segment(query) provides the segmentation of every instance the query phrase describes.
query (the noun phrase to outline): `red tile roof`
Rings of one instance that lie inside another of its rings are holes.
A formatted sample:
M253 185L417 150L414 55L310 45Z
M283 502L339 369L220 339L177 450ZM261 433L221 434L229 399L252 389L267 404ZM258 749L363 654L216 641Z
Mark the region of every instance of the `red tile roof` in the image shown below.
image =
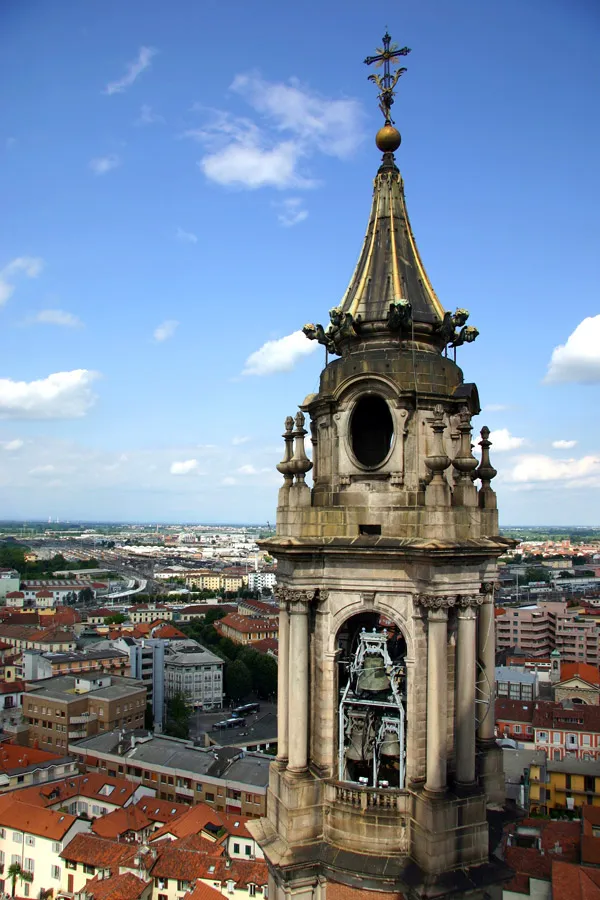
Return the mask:
M16 799L13 793L0 798L0 826L5 828L23 832L57 841L61 840L77 820L75 816L47 809L42 809Z
M552 891L552 900L600 900L600 870L576 864L553 860L551 869Z
M155 823L159 822L166 823L170 822L189 811L188 805L146 796L139 799L134 805L140 808L147 816L151 820Z
M201 881L197 881L195 887L185 895L184 900L216 900L223 897L220 891L208 885Z
M107 776L102 773L90 772L84 775L70 777L58 782L25 788L18 794L29 803L42 807L51 806L69 799L80 796L99 800L109 806L123 807L128 803L138 787L123 778ZM113 790L109 793L100 793L107 786L112 786Z
M186 812L175 820L166 824L152 835L152 841L170 834L176 838L182 838L192 835L199 835L209 826L226 834L237 834L249 839L251 836L246 827L248 817L239 816L233 817L215 810L205 803L198 803L195 807L187 808Z
M14 680L16 681L8 682L0 682L0 695L15 693L22 693L25 689L25 685L23 681L19 679Z
M16 770L40 763L51 762L61 758L59 755L49 752L33 748L19 746L3 742L0 746L0 770L10 772L8 771ZM16 794L16 799L21 800L22 792L17 796Z
M139 852L139 844L121 844L101 838L94 834L88 833L78 833L60 854L61 859L85 863L94 867L118 869L119 865L124 865L126 861L133 860L134 855Z
M245 616L237 614L229 614L214 623L215 629L220 631L225 625L241 633L256 633L277 631L278 627L276 620L255 616Z
M532 723L534 712L534 703L531 701L523 701L500 698L496 698L495 703L495 717L497 722L499 721Z
M92 831L99 836L111 839L117 839L129 832L139 833L153 828L154 823L140 808L134 805L130 805L113 811L96 819L92 826Z
M539 728L552 728L573 731L582 731L592 733L600 733L600 706L583 704L577 704L568 709L559 703L543 702L536 702L534 706L533 725Z
M85 894L89 895L95 900L138 900L151 885L151 882L145 882L131 872L120 874L114 874L109 878L99 879L97 876L87 881L84 888Z
M591 664L579 662L561 662L560 676L561 682L577 677L591 684L600 686L600 671L598 667Z

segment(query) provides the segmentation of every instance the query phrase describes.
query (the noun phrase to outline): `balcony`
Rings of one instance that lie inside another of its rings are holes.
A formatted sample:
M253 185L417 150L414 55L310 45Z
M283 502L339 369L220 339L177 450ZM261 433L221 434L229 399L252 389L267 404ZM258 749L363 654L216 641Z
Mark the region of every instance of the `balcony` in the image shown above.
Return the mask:
M328 839L337 845L361 852L372 852L381 855L407 855L410 844L410 795L405 790L380 789L332 780L325 782L326 831Z
M85 724L96 721L98 717L94 714L83 714L79 716L72 716L69 720L69 725Z

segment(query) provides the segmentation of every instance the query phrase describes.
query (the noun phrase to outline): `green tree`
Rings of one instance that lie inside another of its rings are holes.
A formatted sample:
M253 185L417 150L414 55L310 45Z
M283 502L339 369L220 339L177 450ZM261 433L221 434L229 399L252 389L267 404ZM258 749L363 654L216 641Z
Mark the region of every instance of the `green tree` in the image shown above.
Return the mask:
M87 587L81 590L78 595L78 602L83 603L88 603L94 601L94 593L91 588Z
M116 613L111 615L104 618L104 625L118 625L122 624L127 621L127 617L122 613Z
M551 579L551 574L547 569L540 567L527 567L525 573L523 580L523 583L539 582L549 583Z
M166 718L165 733L170 736L187 739L189 736L189 725L193 712L186 695L182 692L178 692L166 702Z
M227 664L225 672L225 687L227 696L235 702L242 700L249 694L252 688L252 679L250 671L245 663L240 660L235 660Z
M226 612L218 607L214 607L214 608L207 610L202 621L204 625L208 625L212 624L216 621L225 617Z
M9 866L7 874L11 882L11 896L14 897L15 895L16 884L17 880L30 883L33 881L33 873L22 869L21 865L16 861Z

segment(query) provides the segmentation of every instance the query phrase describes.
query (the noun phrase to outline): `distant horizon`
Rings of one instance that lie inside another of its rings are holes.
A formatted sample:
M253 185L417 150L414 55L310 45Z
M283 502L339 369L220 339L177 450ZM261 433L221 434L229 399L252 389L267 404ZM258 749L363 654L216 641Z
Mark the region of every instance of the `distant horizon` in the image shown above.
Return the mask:
M14 525L22 527L29 525L53 525L114 526L167 527L233 527L266 528L275 529L275 523L262 522L234 521L158 520L141 520L81 519L77 518L61 520L57 522L48 522L43 518L11 519L0 519L0 526L7 526ZM533 524L500 524L500 529L518 529L529 530L550 529L554 530L565 529L600 530L600 523L591 525L583 524L547 524L543 523Z

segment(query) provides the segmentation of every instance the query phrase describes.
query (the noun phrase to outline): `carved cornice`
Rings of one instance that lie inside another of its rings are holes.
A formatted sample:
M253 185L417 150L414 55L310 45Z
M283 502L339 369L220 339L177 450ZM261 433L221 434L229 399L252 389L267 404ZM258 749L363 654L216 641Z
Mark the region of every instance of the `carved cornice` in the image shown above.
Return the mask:
M449 609L455 607L463 609L480 606L484 601L484 596L480 594L474 595L459 595L455 594L449 595L417 594L415 597L415 602L426 609Z
M314 601L321 602L327 600L329 593L327 590L320 589L302 590L291 589L283 586L278 586L275 590L275 595L281 606L288 603L293 605L303 602L310 603Z

